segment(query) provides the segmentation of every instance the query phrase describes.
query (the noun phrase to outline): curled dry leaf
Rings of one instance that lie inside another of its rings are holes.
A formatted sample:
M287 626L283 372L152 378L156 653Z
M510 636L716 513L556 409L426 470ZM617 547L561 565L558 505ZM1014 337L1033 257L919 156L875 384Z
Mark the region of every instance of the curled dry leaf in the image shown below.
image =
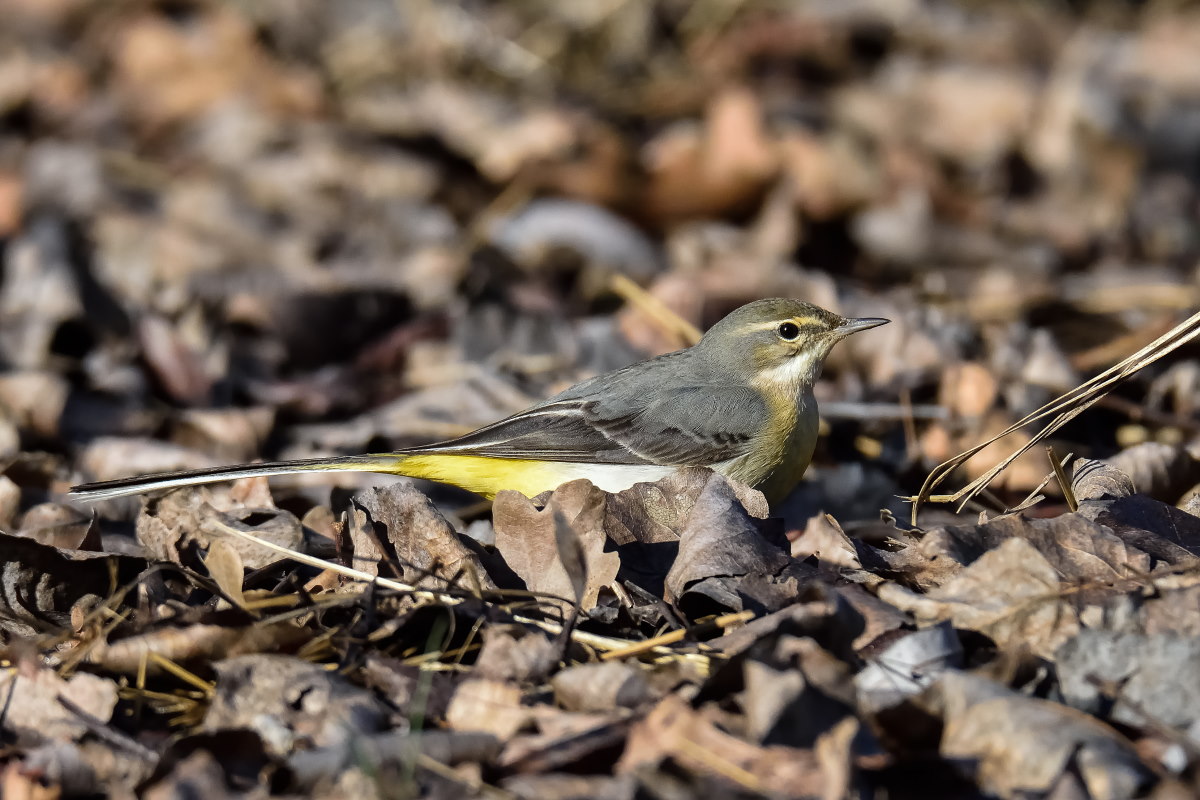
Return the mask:
M228 528L235 528L289 549L298 550L304 547L304 535L298 519L291 512L271 507L241 507L233 497L231 488L200 486L170 492L162 497L149 499L144 504L136 522L137 540L156 558L199 567L199 552L208 548L215 540L224 539L240 554L245 567L258 568L279 560L280 555L273 550L228 533Z
M70 626L70 613L75 604L87 598L107 598L119 587L132 580L147 567L144 559L110 553L96 553L73 550L63 550L22 537L0 533L0 547L4 554L4 568L0 578L0 606L6 610L0 617L0 629L12 635L30 637L48 628L62 629Z
M1047 792L1066 770L1076 769L1091 797L1133 798L1150 777L1129 742L1104 724L1073 709L1045 700L1023 696L974 675L953 671L944 675L927 693L928 700L938 706L945 725L940 748L943 757L956 760L984 790L1004 798L1020 798L1032 792Z
M362 556L381 558L400 567L402 580L411 584L444 586L448 583L470 589L477 587L487 589L495 588L478 555L439 512L428 497L407 483L394 483L384 487L369 489L354 496L352 507L366 514L365 518L351 517L351 537L355 544L373 541L365 555L355 551L355 567L361 569Z
M551 494L544 509L539 510L520 493L504 491L498 494L493 505L496 546L508 565L524 581L528 590L566 599L576 596L575 583L578 579L563 562L557 542L558 520L562 520L578 543L586 569L580 607L585 611L595 606L600 590L615 580L620 566L620 559L605 533L606 494L585 480L578 480L562 485Z
M1111 465L1090 461L1077 466L1075 483L1080 489L1078 515L1105 527L1125 542L1150 556L1152 569L1160 561L1172 567L1189 567L1197 564L1200 557L1200 519L1185 511L1135 492L1127 475Z
M488 627L484 635L484 642L477 660L477 674L482 677L523 683L541 681L556 667L560 659L560 648L542 631L512 624L508 626L494 625Z
M576 770L602 759L609 763L618 755L629 729L631 716L627 708L606 712L571 712L548 706L535 705L530 710L537 732L521 733L506 745L498 760L498 766L508 773L534 773Z
M880 585L880 598L926 622L951 621L956 627L979 631L989 636L1002 648L1026 649L1048 658L1059 645L1078 630L1077 614L1065 597L1058 570L1026 540L1013 538L985 553L959 573L925 595L918 595L891 583Z
M1127 582L1140 580L1153 567L1150 556L1108 528L1080 514L1067 514L1045 519L1030 519L1018 514L1004 517L973 526L955 526L935 528L923 537L916 549L924 560L920 569L913 577L922 585L937 585L958 574L959 566L971 564L988 551L1011 539L1022 539L1037 549L1065 580L1093 588L1108 588L1116 585L1131 588Z
M1109 464L1129 477L1137 492L1161 501L1173 504L1180 500L1185 491L1200 482L1200 461L1184 448L1156 442L1147 442L1126 449L1106 460Z
M809 519L803 532L791 542L791 556L798 559L814 556L823 564L854 569L863 569L853 543L835 519L827 514L817 514Z
M1128 474L1115 463L1088 459L1077 459L1073 465L1071 484L1072 491L1079 502L1128 497L1137 491L1135 484Z
M707 643L730 657L745 652L759 641L787 635L811 638L826 650L847 659L853 658L853 642L864 632L864 622L862 617L842 594L821 583L814 582L805 587L795 603L775 612L753 620L745 625Z
M713 475L697 498L682 528L678 556L667 575L665 599L679 604L686 595L702 596L727 608L740 611L744 605L738 590L741 579L751 577L770 579L782 576L784 570L795 563L787 553L781 524L771 530L764 522L752 516L740 502L731 483ZM768 530L775 535L768 539Z
M93 517L74 507L56 503L41 503L27 510L21 518L18 534L55 547L71 550L83 550L96 551L100 550L99 532L95 527Z

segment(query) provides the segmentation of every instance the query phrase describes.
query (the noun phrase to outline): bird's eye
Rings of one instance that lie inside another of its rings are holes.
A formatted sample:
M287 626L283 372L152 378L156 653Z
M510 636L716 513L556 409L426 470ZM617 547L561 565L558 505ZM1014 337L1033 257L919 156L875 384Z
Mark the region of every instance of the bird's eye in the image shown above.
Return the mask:
M795 341L798 337L800 333L800 329L795 323L789 322L784 322L778 327L777 332L779 337L787 341Z

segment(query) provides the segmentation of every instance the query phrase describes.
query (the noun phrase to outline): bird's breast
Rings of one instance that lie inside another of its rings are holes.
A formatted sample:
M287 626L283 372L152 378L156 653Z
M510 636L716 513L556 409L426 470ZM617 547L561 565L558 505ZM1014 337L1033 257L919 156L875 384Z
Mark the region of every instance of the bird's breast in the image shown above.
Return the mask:
M749 453L717 469L763 492L769 503L774 503L784 498L797 484L809 465L816 445L819 421L815 400L810 393L804 393L797 399L768 395L768 415L762 433L754 439L754 445Z

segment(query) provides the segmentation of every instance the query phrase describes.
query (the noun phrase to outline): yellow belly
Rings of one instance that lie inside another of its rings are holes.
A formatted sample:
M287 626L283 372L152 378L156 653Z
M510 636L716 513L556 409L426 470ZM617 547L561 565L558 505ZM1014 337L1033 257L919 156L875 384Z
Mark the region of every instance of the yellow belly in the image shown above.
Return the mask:
M671 467L646 465L591 464L495 458L471 455L435 453L399 457L392 473L455 485L490 499L501 490L514 490L531 498L569 481L584 478L606 491L614 492L629 488L636 483L659 480L675 470Z

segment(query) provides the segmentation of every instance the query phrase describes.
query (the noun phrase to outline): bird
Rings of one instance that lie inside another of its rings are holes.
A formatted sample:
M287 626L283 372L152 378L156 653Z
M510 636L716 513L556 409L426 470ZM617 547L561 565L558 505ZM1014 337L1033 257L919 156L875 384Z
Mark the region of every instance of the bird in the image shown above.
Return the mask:
M76 485L69 492L76 499L92 501L242 478L316 472L368 472L420 478L457 486L490 499L506 488L532 498L572 480L586 478L603 491L618 492L639 483L659 480L684 467L707 467L763 492L769 504L779 501L798 484L815 451L819 421L813 386L832 347L849 335L888 323L882 318L847 318L798 299L774 298L751 302L734 310L711 327L695 345L589 378L523 411L451 440L389 452L262 463L161 473Z

